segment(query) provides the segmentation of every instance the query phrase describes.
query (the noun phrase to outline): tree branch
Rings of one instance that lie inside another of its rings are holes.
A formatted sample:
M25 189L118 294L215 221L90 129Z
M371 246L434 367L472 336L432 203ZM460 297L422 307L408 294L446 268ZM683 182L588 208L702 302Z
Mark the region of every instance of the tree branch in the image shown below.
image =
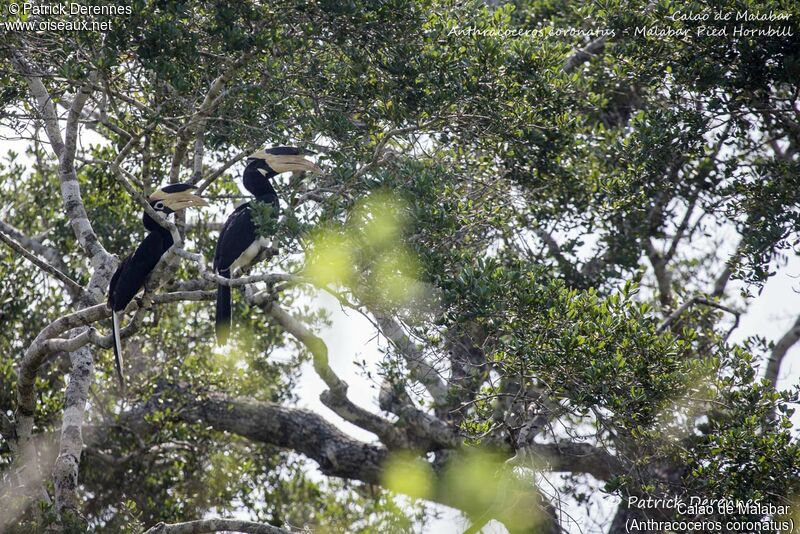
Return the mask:
M45 245L37 238L29 237L12 225L0 220L0 230L21 244L25 248L46 259L53 266L62 271L68 270L63 261L61 253L56 248Z
M562 68L565 73L570 73L578 67L599 53L603 51L606 43L606 36L600 36L592 41L585 47L574 52L565 62Z
M221 531L247 533L248 534L289 534L289 531L266 524L240 520L219 518L221 519L207 519L171 524L159 523L147 530L144 534L198 534Z
M667 261L655 248L650 238L646 237L644 240L644 248L647 256L653 268L657 283L659 292L659 300L664 307L671 307L673 303L672 290L672 278L671 274L667 268Z
M252 302L259 305L284 329L304 345L312 353L314 369L329 388L320 395L320 400L338 415L347 421L376 434L386 445L392 448L409 446L408 439L386 419L354 404L347 396L348 385L338 377L328 364L328 349L323 340L317 336L299 321L295 319L273 301L265 300L261 295L256 295Z
M372 312L381 331L396 348L405 361L412 378L422 384L430 394L436 404L444 406L447 401L448 390L446 384L439 376L438 372L427 360L422 352L403 331L399 323L392 318L378 311Z
M656 332L660 333L664 331L692 305L698 304L715 308L731 313L735 318L734 324L728 333L728 336L738 326L740 318L741 312L728 306L715 302L703 297L696 295L685 302L666 318L657 328Z
M53 151L59 159L64 150L64 142L62 137L58 118L53 101L42 81L42 76L29 65L23 53L16 49L11 49L10 58L19 74L23 76L26 81L31 92L36 101L39 115L45 125L45 129Z
M69 293L74 297L83 293L83 287L75 281L55 267L48 264L24 248L21 244L17 242L0 229L0 240L46 273L57 279L65 285Z
M179 130L170 171L170 183L177 183L179 176L181 163L186 153L189 140L204 129L205 122L215 107L219 105L221 99L218 98L222 92L226 83L233 77L236 72L249 58L249 54L243 53L228 65L224 72L215 79L211 84L202 103L195 112ZM199 179L196 172L193 179ZM202 142L202 134L200 134L200 142Z
M765 372L765 379L769 381L773 388L777 389L780 368L783 360L791 347L800 340L800 315L794 324L781 338L774 346L769 359L767 368Z
M198 186L198 193L202 193L207 188L218 178L228 170L232 166L243 159L249 154L256 150L257 146L250 146L245 150L240 152L235 156L225 162L217 169L207 177L200 182ZM193 176L191 183L196 183L199 181L199 177Z
M78 474L83 443L81 428L89 390L93 381L94 367L92 355L88 347L83 347L70 353L71 367L69 383L66 389L59 452L53 468L56 510L60 517L67 513L73 516L80 516L78 495Z
M347 435L321 416L309 410L285 407L278 404L231 398L217 392L199 396L194 391L186 390L181 397L188 400L177 412L186 422L199 422L222 432L229 432L257 442L270 444L296 451L317 462L323 474L374 484L380 484L382 465L390 452L384 447L362 442ZM165 399L155 396L140 408L123 415L123 422L134 427L150 426L145 417L153 410L163 410ZM170 390L180 393L179 386L170 386Z
M541 469L546 465L551 471L557 471L589 474L600 480L607 480L624 472L622 463L614 456L602 449L589 444L567 441L546 444L532 443L517 450L516 455L508 461L512 465L527 465L537 469Z

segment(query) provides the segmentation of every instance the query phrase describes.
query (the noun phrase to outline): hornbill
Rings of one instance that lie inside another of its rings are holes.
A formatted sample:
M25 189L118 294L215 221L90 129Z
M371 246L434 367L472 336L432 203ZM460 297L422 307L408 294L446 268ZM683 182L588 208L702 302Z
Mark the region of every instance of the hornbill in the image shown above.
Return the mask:
M258 235L252 216L252 204L248 202L237 207L227 220L221 232L217 244L213 264L214 269L221 277L230 278L232 272L242 270L265 259L271 248L271 239ZM243 186L254 196L256 201L271 204L273 217L277 218L279 209L279 198L269 180L282 172L322 171L312 161L303 157L304 151L298 148L286 147L275 147L257 151L247 157L247 165L243 174ZM231 287L218 284L216 306L215 329L218 344L223 345L227 342L231 321Z
M126 257L119 265L110 280L107 305L112 311L112 327L114 342L115 365L121 389L125 387L122 371L122 347L120 337L120 317L129 303L143 287L148 276L156 266L162 256L174 243L170 230L162 226L145 211L143 215L143 224L149 233L137 248L133 254ZM154 210L165 216L191 206L208 206L207 202L190 191L197 188L193 185L178 183L165 186L149 196L148 201Z

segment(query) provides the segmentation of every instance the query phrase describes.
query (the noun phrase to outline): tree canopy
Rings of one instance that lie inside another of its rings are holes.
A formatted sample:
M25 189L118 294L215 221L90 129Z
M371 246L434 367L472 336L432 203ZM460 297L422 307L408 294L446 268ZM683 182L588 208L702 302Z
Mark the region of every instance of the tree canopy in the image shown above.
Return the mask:
M692 512L668 506L636 508L637 499L678 497L788 508L800 492L800 449L793 417L799 390L777 388L781 363L800 336L800 318L780 339L730 338L761 289L800 249L800 3L758 0L568 2L564 1L458 2L433 0L236 2L133 0L121 14L107 1L97 15L47 15L4 9L0 53L0 136L24 143L0 163L0 406L1 530L29 533L55 527L67 532L172 532L190 520L199 531L407 532L424 530L435 503L460 510L476 532L492 520L512 533L576 531L562 511L608 494L622 498L603 532L625 532L626 520L786 522L790 509ZM323 175L283 175L275 180L282 206L277 221L266 206L256 208L259 233L274 237L277 255L234 283L236 334L227 348L214 347L213 324L214 275L209 268L220 227L241 196L238 185L245 157L259 147L292 145L314 151ZM143 198L164 183L190 182L215 206L176 217L177 242L148 281L145 296L130 306L123 327L130 385L124 396L115 382L106 291L117 262L141 242ZM382 353L364 369L381 388L377 405L359 405L329 363L329 348L319 334L331 318L316 305L320 293L368 319ZM298 407L296 389L307 361L326 386L320 399L338 418ZM39 31L37 23L79 20L109 21L104 31ZM342 419L370 433L372 440L359 440L340 427ZM254 523L213 521L236 515Z

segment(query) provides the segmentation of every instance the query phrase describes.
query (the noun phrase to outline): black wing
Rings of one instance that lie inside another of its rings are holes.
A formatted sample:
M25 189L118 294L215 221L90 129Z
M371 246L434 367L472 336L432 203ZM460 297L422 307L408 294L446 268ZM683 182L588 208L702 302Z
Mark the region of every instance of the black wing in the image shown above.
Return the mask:
M109 285L107 306L113 309L113 305L116 299L116 289L121 273L126 270L128 262L130 262L132 255L127 255L118 266L111 278Z
M112 310L117 311L124 310L137 293L144 285L146 278L155 267L166 250L163 238L158 233L150 233L142 242L133 254L124 260L113 275L110 283L108 303Z
M217 244L214 259L213 266L216 272L228 270L240 255L257 239L256 228L251 216L250 204L246 203L236 209L227 220L220 234Z

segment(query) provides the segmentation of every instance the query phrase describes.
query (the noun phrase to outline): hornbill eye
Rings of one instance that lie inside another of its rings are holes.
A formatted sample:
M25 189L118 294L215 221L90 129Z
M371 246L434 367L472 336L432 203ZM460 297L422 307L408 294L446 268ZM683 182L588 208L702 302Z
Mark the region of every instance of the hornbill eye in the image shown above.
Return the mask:
M162 211L164 208L164 203L163 201L159 201L154 204L154 209L157 210Z

